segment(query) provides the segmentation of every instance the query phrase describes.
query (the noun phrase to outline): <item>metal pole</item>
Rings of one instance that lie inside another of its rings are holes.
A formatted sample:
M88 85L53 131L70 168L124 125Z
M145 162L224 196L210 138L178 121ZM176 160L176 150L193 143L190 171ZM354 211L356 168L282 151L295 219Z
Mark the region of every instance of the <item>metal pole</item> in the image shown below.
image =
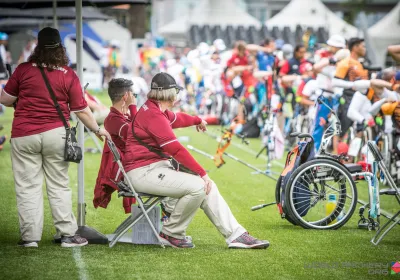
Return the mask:
M53 27L56 29L58 29L58 24L57 9L57 0L53 0Z
M76 0L76 52L77 74L81 83L83 80L83 74L82 55L83 47L82 14L82 0ZM85 226L85 212L84 189L84 153L81 161L78 166L78 220L78 226ZM79 124L78 143L84 152L84 127L82 122L78 120Z

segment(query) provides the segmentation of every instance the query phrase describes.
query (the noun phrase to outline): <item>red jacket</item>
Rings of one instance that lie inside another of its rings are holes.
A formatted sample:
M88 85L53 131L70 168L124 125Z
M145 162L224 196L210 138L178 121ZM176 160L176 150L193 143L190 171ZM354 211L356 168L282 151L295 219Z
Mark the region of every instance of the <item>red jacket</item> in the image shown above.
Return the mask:
M119 189L118 188L115 182L123 181L122 173L117 171L120 169L115 161L112 153L107 144L105 143L98 175L95 186L93 204L95 208L99 207L107 208L108 204L111 200L111 196L114 191ZM104 121L105 127L110 134L121 156L121 162L123 162L126 137L129 132L128 128L132 118L136 113L136 106L129 106L131 116L125 116L112 107L111 106L110 113ZM125 213L131 213L131 204L136 203L135 198L131 198L123 197L123 206L125 210Z

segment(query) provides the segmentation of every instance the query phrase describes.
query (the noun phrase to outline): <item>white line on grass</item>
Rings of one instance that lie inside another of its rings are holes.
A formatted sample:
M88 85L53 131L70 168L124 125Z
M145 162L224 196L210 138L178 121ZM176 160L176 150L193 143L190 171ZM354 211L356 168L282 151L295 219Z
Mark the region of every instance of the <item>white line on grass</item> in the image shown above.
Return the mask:
M81 248L79 247L76 247L72 248L74 260L75 260L76 266L78 269L79 275L79 279L84 280L89 280L88 274L86 269L86 265L81 255Z

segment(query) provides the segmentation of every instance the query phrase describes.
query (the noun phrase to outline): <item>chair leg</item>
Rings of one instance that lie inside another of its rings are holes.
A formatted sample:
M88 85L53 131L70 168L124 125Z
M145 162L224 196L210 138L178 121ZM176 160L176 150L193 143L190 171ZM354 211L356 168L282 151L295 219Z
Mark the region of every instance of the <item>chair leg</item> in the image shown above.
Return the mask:
M118 234L121 229L123 230L126 226L133 222L134 222L135 219L134 218L131 213L131 215L129 215L129 217L124 220L117 228L114 232L114 234ZM150 198L149 198L144 202L142 203L145 205L150 204L149 201L153 199L151 196Z
M126 219L123 223L125 225L120 225L115 232L115 236L114 237L110 242L109 247L113 247L122 236L131 228L145 216L147 220L155 235L160 243L160 244L164 249L164 245L160 239L159 235L155 229L154 226L151 221L147 214L149 212L162 200L161 198L154 200L150 205L149 204L147 210L144 206L141 201L142 200L138 200L142 213L140 214L135 218L134 219L132 215Z
M149 213L158 203L164 199L165 198L158 198L154 200L148 210L146 210L141 200L142 199L138 199L139 206L141 207L143 215L146 217L147 221L159 243L162 248L165 248L164 244L161 239L153 224L148 215L148 211Z
M397 220L396 222L396 218L400 215L400 211L398 211L388 222L379 229L371 241L374 245L378 245L380 242L384 237L394 226L399 225L400 225L400 220ZM388 225L391 223L392 223L390 226Z
M129 217L126 218L117 228L114 232L114 234L117 234L122 228L126 228L124 227L134 221L133 216L132 218L132 214L130 214Z

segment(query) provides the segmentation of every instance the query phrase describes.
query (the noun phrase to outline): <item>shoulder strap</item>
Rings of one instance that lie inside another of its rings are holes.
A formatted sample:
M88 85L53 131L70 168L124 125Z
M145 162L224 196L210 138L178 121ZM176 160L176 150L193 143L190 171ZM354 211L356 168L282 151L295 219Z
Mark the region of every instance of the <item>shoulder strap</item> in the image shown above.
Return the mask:
M45 82L47 88L53 101L59 116L63 123L65 128L66 128L68 131L69 127L64 116L59 104L60 103L58 103L53 90L45 73L43 67L39 66L38 67L39 69Z
M134 137L139 143L140 144L145 147L151 152L155 153L161 157L163 158L170 159L171 157L163 153L161 150L149 145L144 142L135 134L134 129L134 122L136 118L136 117L139 112L137 112L137 113L134 117L132 121L132 133Z

